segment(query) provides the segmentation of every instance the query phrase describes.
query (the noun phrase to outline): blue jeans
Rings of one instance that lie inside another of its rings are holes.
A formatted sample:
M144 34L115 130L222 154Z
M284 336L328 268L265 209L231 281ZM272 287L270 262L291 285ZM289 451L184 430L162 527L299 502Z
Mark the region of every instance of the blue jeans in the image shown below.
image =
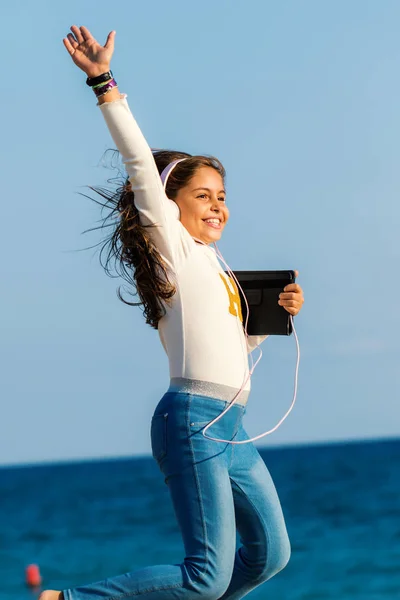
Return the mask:
M254 444L235 445L212 441L205 438L201 431L207 423L221 413L228 403L208 397L179 392L167 392L156 407L151 424L152 453L164 476L170 492L177 519L182 533L186 556L181 564L151 566L93 584L64 591L65 600L119 599L138 595L144 600L238 600L281 570L289 561L290 545L278 496L268 471ZM206 435L238 441L249 439L242 424L245 407L236 403L219 421L207 430ZM242 544L236 552L236 528L239 533Z

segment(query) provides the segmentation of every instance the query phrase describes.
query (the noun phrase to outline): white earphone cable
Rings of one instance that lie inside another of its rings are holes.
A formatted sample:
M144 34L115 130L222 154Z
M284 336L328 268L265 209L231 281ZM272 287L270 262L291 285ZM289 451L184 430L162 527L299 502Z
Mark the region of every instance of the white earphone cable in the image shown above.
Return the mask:
M232 444L244 444L256 441L276 431L288 416L292 410L296 401L298 384L298 374L300 358L300 348L297 333L295 329L292 316L290 314L290 319L296 344L297 352L294 383L294 391L291 405L285 414L273 428L259 435L247 440L239 441L235 441L216 438L204 434L209 428L226 414L234 404L262 357L262 350L258 344L250 353L252 366L246 377L246 372L248 369L248 358L246 354L246 363L245 376L240 389L226 408L202 430L203 436L210 440ZM216 244L214 243L217 257L221 260L227 269L228 273L232 278L242 293L247 309L246 318L244 326L246 341L248 337L247 328L249 313L249 306L245 295L235 275L223 257ZM252 352L256 349L260 349L260 353L255 363L253 364ZM195 240L204 244L201 240Z

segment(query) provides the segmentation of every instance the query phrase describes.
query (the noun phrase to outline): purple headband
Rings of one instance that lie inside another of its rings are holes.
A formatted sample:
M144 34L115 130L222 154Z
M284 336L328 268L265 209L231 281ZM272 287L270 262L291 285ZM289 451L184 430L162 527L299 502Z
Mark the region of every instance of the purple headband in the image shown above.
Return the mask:
M164 187L164 191L166 189L166 185L170 174L177 164L182 161L190 157L186 157L184 158L178 159L170 163L165 167L160 176Z

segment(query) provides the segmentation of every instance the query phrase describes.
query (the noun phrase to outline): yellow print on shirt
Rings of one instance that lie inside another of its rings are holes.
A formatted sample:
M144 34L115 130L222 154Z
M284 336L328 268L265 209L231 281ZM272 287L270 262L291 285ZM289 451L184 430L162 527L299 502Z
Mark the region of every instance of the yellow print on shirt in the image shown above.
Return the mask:
M234 316L239 318L242 323L243 321L241 307L241 303L239 294L237 286L234 280L230 277L226 277L221 273L219 273L227 291L229 299L229 312Z

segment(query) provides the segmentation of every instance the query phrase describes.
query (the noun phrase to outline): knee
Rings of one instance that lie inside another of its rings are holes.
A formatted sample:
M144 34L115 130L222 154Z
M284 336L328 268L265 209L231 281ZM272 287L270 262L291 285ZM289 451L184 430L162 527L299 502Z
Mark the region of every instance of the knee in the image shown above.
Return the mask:
M285 568L288 563L290 559L291 553L291 548L290 541L288 537L286 537L280 546L279 550L276 554L276 557L271 560L272 565L270 567L271 574L270 577L276 574Z
M223 596L229 586L232 574L232 572L225 572L225 569L213 570L210 569L197 576L196 578L191 578L190 590L193 595L193 600L215 600Z
M287 536L281 540L279 545L275 549L271 549L267 554L266 560L260 578L262 581L266 581L284 569L290 560L291 552L291 547L289 538Z
M230 579L229 581L222 577L221 578L217 578L204 580L200 586L200 600L215 600L222 597L225 593L229 587ZM199 600L198 595L195 600Z
M279 543L258 546L258 551L256 556L253 552L252 556L246 553L243 548L239 550L239 554L242 564L247 572L247 579L251 581L256 585L260 585L271 578L285 568L290 559L291 551L289 538L286 536L280 538Z

